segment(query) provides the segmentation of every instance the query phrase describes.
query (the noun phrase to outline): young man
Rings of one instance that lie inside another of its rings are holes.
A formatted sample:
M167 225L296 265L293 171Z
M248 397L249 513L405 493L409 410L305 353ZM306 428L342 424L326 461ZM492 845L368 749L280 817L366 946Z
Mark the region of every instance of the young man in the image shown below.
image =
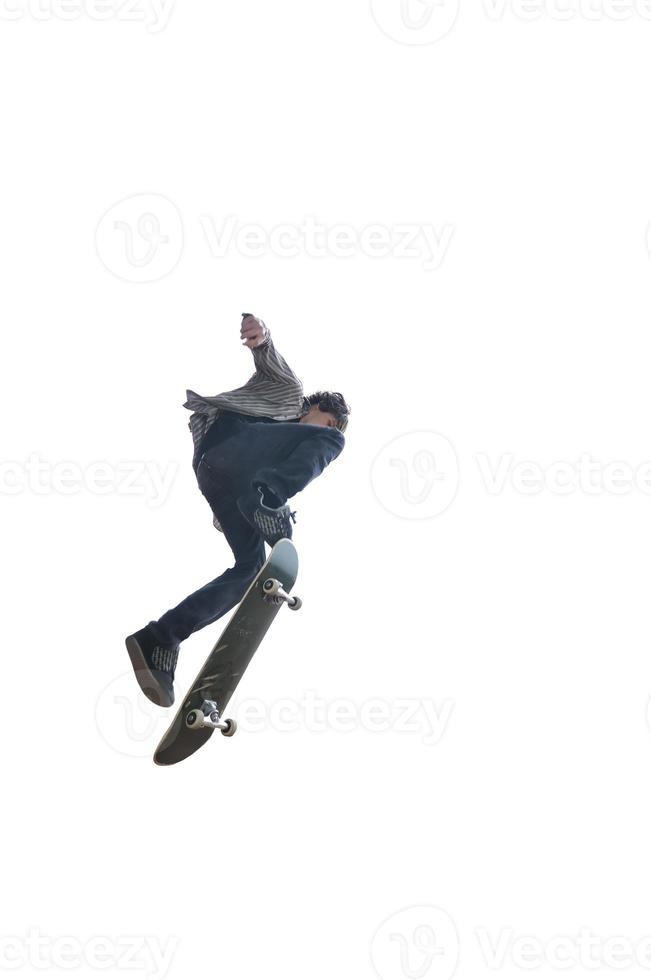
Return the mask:
M203 397L190 390L184 407L193 411L189 422L194 444L193 466L200 489L212 509L214 526L224 534L236 560L234 566L125 640L139 686L154 703L168 707L175 701L173 684L180 643L194 632L215 621L238 603L266 560L264 541L273 546L281 537L291 538L295 514L286 502L322 472L342 452L350 408L339 392L317 392L305 398L301 382L275 348L265 322L250 314L242 314L241 341L254 352L255 373L243 387L212 397Z

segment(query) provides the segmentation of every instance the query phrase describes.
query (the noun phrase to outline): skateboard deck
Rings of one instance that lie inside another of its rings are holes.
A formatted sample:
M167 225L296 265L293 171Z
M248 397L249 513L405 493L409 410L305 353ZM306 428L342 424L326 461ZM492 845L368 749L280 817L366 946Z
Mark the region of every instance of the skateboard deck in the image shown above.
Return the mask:
M301 608L300 598L288 595L295 583L298 570L298 556L291 539L283 538L273 547L265 564L255 577L192 684L167 731L154 752L154 762L159 765L171 765L181 761L197 751L211 736L217 727L226 735L234 734L237 726L233 720L223 718L223 714L242 676L268 629L284 603L292 609Z

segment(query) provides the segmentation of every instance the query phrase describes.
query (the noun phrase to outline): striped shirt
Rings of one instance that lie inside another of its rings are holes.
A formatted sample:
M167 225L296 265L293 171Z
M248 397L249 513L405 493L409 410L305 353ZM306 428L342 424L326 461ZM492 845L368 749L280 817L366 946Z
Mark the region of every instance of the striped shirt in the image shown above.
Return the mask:
M211 397L202 396L191 390L186 390L187 400L182 406L192 411L189 424L194 446L192 465L195 472L199 462L201 445L209 429L224 410L237 412L255 417L265 417L280 421L295 421L304 414L308 406L301 382L274 346L269 329L264 324L265 338L257 348L251 348L254 360L255 372L242 387ZM212 523L218 530L223 531L215 516Z

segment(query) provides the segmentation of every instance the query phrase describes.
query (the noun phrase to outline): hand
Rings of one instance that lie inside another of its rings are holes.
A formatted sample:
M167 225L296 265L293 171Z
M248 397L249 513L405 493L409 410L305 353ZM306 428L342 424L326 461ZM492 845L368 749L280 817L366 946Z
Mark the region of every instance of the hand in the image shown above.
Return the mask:
M265 324L262 320L250 314L242 314L242 321L240 335L244 345L252 349L257 347L265 340L266 334Z

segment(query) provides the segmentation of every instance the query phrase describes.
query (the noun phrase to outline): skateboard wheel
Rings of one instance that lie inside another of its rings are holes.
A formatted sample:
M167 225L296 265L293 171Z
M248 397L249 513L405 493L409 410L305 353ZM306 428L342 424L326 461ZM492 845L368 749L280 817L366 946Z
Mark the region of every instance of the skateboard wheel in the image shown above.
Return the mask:
M226 727L222 729L222 734L226 737L232 737L237 730L237 724L235 720L231 719L227 719L225 722Z
M275 592L275 583L273 579L269 577L263 584L263 591L267 594L271 594Z
M191 710L186 717L186 724L189 729L198 729L203 727L204 721L203 713L198 710Z
M296 611L300 609L302 605L302 600L297 596L293 596L291 600L288 603L289 609Z

